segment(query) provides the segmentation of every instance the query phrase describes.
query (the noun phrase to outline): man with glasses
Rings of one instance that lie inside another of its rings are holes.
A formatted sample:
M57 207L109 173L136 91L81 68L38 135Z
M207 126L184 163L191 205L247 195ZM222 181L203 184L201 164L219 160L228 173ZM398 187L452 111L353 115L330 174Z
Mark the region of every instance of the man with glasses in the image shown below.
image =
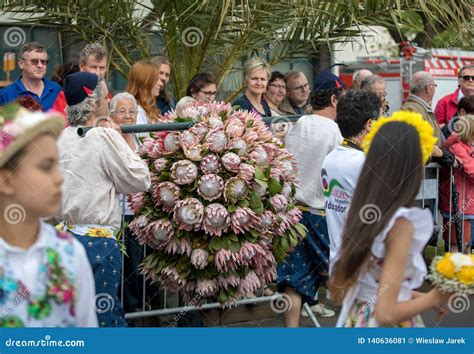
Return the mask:
M291 70L285 75L285 79L287 91L284 101L280 104L279 108L282 113L288 115L302 115L311 113L311 106L309 103L310 87L307 79L303 72L295 70Z
M474 65L463 66L459 72L458 77L458 86L457 90L453 93L445 96L438 101L435 111L435 114L441 127L442 127L452 119L456 115L458 103L462 98L466 96L470 96L474 95Z
M35 42L28 42L22 46L19 53L18 64L21 74L17 80L0 91L0 106L13 101L19 96L27 95L33 97L46 110L51 109L61 89L59 85L51 80L45 79L48 61L48 55L46 49L42 44Z

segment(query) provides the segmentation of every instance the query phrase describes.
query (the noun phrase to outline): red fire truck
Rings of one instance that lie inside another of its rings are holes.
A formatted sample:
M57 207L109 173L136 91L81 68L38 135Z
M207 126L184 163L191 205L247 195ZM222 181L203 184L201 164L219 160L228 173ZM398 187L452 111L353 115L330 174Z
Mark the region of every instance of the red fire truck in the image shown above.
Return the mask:
M352 82L352 75L356 70L367 69L373 73L381 76L386 80L387 90L387 97L390 107L390 112L400 109L409 92L409 85L412 74L418 71L425 71L431 73L437 85L437 87L432 106L434 110L439 99L446 95L455 91L458 84L457 76L459 71L463 66L470 65L474 65L474 51L465 51L453 49L434 49L426 50L422 48L415 47L408 43L401 43L401 56L397 58L371 57L362 57L353 63L346 63L347 67L340 67L339 74L342 80L350 87Z

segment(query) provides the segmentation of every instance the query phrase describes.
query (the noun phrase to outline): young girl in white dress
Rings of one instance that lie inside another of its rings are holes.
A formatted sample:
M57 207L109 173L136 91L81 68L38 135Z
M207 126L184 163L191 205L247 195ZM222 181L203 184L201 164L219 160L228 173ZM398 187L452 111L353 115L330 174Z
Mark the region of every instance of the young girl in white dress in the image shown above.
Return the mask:
M70 235L57 231L50 225L41 220L57 214L61 200L61 186L63 178L58 169L58 152L55 141L62 129L63 123L60 117L42 113L33 113L20 110L15 104L0 109L0 214L4 217L0 217L0 327L97 327L97 318L95 308L94 281L86 253L82 245Z
M353 197L343 235L343 242L336 258L337 259L331 279L331 294L335 302L343 305L337 326L342 327L374 327L378 326L413 327L424 326L419 313L431 308L437 308L441 314L445 311L441 306L447 302L450 294L442 294L435 288L426 293L414 291L421 286L428 271L421 254L433 231L433 219L429 210L417 207L415 199L422 181L424 166L432 152L436 139L429 123L424 121L420 114L405 112L396 112L392 118L383 118L376 122L364 141L363 146L368 153Z

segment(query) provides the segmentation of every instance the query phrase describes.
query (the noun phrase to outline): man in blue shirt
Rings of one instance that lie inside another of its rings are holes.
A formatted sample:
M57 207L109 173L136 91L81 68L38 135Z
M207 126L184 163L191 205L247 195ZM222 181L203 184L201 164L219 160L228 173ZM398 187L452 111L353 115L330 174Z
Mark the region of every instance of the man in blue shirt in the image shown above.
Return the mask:
M24 95L32 96L37 101L38 101L45 110L51 109L57 96L62 88L55 82L45 79L48 61L48 55L46 49L42 44L34 42L27 42L21 48L19 54L18 65L22 73L18 79L11 84L0 91L0 106L12 101L18 97Z

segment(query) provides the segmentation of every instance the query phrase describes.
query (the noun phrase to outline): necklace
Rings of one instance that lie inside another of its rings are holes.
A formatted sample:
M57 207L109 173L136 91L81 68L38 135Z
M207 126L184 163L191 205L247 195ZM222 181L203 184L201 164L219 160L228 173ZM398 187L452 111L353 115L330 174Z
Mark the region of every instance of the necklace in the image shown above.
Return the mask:
M355 149L360 151L364 151L363 150L358 144L353 141L349 139L344 138L341 144L343 146L344 146Z

